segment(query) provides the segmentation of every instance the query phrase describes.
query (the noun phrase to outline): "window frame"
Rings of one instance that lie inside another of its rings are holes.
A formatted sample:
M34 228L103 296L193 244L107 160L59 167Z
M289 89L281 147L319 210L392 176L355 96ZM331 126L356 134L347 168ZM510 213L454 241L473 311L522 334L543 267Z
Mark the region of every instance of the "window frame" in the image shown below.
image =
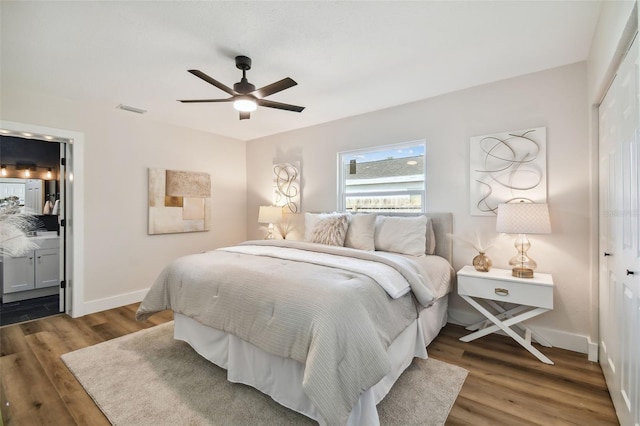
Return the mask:
M425 138L406 142L345 151L341 151L337 153L337 167L338 171L337 188L337 211L346 212L346 198L347 194L345 185L346 183L345 169L343 161L345 156L351 156L361 154L369 154L392 150L403 149L419 145L423 146L423 171L422 175L423 181L423 189L407 189L395 191L385 191L360 193L364 196L389 195L421 195L421 206L420 213L426 212L426 186L427 182L426 175L427 170L426 163L426 159L427 147ZM348 196L358 196L359 192L349 192ZM398 177L390 177L391 180Z

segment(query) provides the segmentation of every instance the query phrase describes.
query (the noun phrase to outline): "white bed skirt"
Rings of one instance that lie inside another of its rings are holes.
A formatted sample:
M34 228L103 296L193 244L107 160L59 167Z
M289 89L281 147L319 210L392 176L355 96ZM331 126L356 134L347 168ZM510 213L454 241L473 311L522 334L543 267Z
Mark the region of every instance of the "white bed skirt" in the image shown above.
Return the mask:
M251 386L270 396L280 404L315 420L324 425L324 421L303 390L304 365L294 360L271 354L237 337L204 325L186 316L176 313L174 337L191 345L197 353L227 371L227 378L230 382L241 383ZM363 393L351 412L348 422L348 426L367 425L379 425L378 415L376 406L387 394L400 375L410 364L414 357L427 358L426 346L435 338L447 320L448 297L445 296L436 301L432 306L421 311L419 318L411 324L393 341L388 350L389 358L391 362L391 371L375 385Z

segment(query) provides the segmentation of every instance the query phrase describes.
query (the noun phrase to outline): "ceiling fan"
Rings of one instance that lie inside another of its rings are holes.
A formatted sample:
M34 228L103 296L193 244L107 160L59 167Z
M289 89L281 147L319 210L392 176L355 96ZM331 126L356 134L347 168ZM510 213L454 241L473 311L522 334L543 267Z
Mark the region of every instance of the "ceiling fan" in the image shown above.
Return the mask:
M255 110L259 104L260 106L298 112L302 112L305 107L298 106L264 99L266 97L294 86L298 84L294 80L288 77L274 83L268 85L256 90L255 86L247 81L246 72L251 69L251 58L244 56L236 56L235 60L237 69L242 70L242 78L239 82L235 83L232 89L212 78L201 71L197 70L188 70L188 72L196 76L231 95L231 97L224 99L179 100L179 102L188 103L229 102L234 102L234 108L239 111L239 120L250 119L250 112Z

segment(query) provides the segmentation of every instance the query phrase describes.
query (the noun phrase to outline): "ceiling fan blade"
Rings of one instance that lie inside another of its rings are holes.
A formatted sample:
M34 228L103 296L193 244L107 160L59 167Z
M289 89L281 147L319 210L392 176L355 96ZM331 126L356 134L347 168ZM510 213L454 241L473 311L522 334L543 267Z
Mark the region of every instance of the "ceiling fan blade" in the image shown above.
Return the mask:
M288 77L279 81L263 87L252 92L254 93L251 94L259 98L263 98L275 93L279 92L294 86L298 84L292 79Z
M213 78L198 70L188 70L188 72L194 75L211 84L220 89L233 96L237 95L239 94L232 89L214 79Z
M246 119L250 119L250 112L240 111L239 114L239 119L241 120Z
M208 102L206 103L217 102L230 102L234 100L233 96L232 98L222 99L208 99L188 100L178 100L179 102L186 103L203 103Z
M301 112L306 108L304 107L283 103L262 99L257 99L256 101L258 105L262 106L267 107L285 110L297 112Z

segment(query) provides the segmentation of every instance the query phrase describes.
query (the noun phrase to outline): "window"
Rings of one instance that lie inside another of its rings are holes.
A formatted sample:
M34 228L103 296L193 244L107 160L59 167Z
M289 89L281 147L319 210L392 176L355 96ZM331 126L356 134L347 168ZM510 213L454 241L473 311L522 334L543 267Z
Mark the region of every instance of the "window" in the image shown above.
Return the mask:
M384 211L411 212L423 212L425 208L425 140L352 151L338 153L338 206L341 211L379 212Z

